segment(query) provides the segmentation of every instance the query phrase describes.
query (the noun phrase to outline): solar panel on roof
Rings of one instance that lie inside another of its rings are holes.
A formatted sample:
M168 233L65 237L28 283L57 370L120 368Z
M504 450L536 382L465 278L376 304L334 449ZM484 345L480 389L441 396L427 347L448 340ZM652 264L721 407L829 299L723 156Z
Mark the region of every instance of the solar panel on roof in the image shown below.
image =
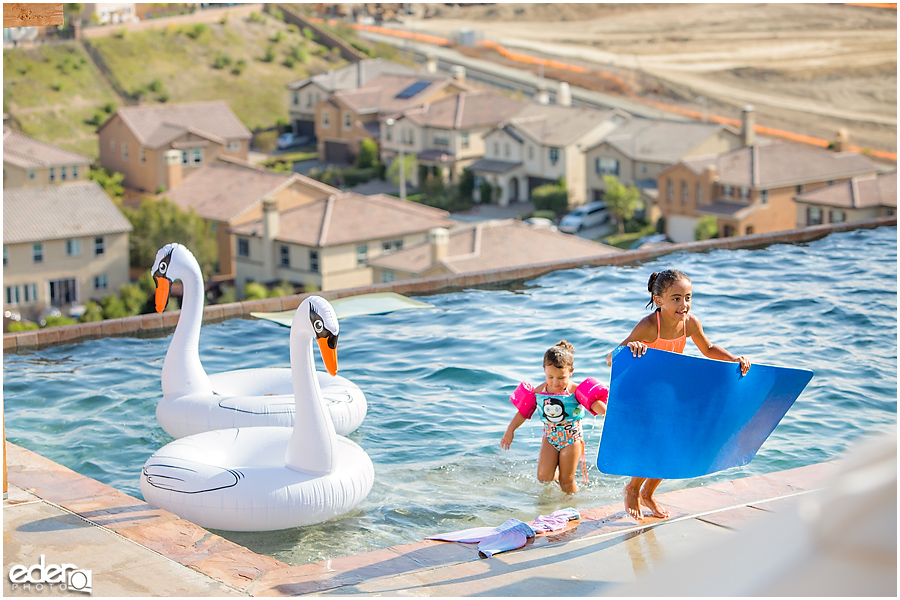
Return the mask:
M395 98L402 99L407 99L411 98L429 86L433 82L429 81L421 81L421 80L413 83L397 94Z

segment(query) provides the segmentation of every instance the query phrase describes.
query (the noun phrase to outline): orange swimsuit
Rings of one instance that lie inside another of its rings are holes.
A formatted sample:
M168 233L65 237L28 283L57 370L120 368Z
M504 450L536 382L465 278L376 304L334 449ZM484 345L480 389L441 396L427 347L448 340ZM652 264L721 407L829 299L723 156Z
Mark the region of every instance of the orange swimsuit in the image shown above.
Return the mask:
M657 338L654 342L647 343L647 347L662 350L679 353L683 353L686 345L686 321L683 321L683 333L681 337L674 339L664 339L660 338L660 311L656 310L657 322Z

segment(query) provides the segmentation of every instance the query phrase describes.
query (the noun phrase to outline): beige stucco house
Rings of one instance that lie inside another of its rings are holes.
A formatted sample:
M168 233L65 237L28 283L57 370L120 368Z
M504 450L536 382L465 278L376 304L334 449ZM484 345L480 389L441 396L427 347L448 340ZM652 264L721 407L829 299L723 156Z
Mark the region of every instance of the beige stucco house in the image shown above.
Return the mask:
M244 160L248 159L249 145L252 135L224 101L145 105L119 108L98 130L99 146L99 164L106 168L124 175L123 185L133 189L153 193L162 189L169 190L176 186L170 181L166 153L177 150L182 166L182 179L187 179L191 174L222 155Z
M443 275L453 275L536 264L590 258L622 252L617 248L560 232L554 228L532 226L516 220L509 219L459 224L452 229L436 228L429 232L427 239L391 254L375 258L369 261L376 282L395 281Z
M53 184L87 180L93 158L43 142L17 131L4 126L3 133L3 189L29 187L40 187Z
M484 135L499 123L513 116L525 108L528 104L499 93L490 91L463 92L382 118L380 136L381 160L387 165L399 156L401 143L405 154L415 154L417 164L425 167L435 174L440 172L446 182L456 183L462 171L484 155L485 151ZM419 185L419 174L417 170L407 178L415 185ZM388 119L393 119L393 125L387 125Z
M886 216L895 216L897 207L897 171L892 173L854 177L833 185L799 194L793 197L797 207L797 226L806 226L830 223L850 222Z
M272 201L279 210L287 210L336 193L337 189L302 175L271 172L265 169L246 164L236 164L219 160L200 167L194 174L172 190L161 194L186 211L193 210L197 215L213 224L215 230L219 253L219 268L218 275L222 278L232 278L235 274L235 256L237 252L234 237L228 228L262 218L264 201ZM175 172L181 166L176 160L172 167ZM180 177L176 172L172 176L175 181Z
M331 162L353 162L363 139L380 140L380 119L386 115L398 113L408 108L419 106L427 102L434 102L470 89L464 82L451 78L426 73L417 75L382 75L355 89L335 92L330 97L316 105L316 120L315 127L319 160Z
M306 289L331 290L373 284L373 273L368 261L424 242L430 229L453 226L454 222L445 211L380 194L368 196L347 192L335 194L288 210L276 210L274 203L267 202L263 218L230 228L237 239L235 285L240 290L249 281L268 283L286 281Z
M122 285L129 283L129 236L132 226L96 181L82 181L57 185L4 190L3 202L3 249L4 309L19 312L23 317L34 320L47 308L53 306L69 314L79 314L81 305L90 300L98 301L108 295L117 293Z
M619 110L600 110L555 105L529 104L514 116L495 127L484 136L485 156L470 166L476 177L475 195L479 197L481 182L487 180L494 188L496 202L503 206L519 201L527 201L533 188L565 178L571 207L587 202L585 152L626 122L631 116Z

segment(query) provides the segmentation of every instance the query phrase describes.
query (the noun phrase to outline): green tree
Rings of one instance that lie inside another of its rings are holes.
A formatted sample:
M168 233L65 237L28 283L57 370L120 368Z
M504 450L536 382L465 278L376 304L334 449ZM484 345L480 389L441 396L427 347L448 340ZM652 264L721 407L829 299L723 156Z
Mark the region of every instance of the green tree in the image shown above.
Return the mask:
M718 236L718 223L716 218L711 216L705 216L698 220L694 230L695 240L699 241L714 238Z
M125 176L121 173L110 171L101 167L92 167L88 175L89 179L96 181L110 197L120 205L124 194L124 189L121 184Z
M493 196L493 188L488 180L483 180L479 187L479 203L486 204L491 203Z
M602 200L608 205L609 209L616 217L617 225L619 234L624 234L625 230L625 222L633 216L637 207L640 193L638 189L632 186L626 186L619 181L615 176L608 175L603 177L605 183L607 188Z
M362 140L356 162L356 166L359 168L368 168L378 166L378 148L376 142L368 137Z
M131 267L146 269L152 268L158 250L168 243L178 242L190 249L200 265L203 276L207 279L214 273L218 258L218 248L215 236L209 223L196 215L193 210L186 212L175 204L164 198L159 200L144 197L137 209L122 208L134 228L130 237Z
M122 285L119 291L119 296L125 308L127 316L131 316L149 312L148 308L151 308L150 301L150 297L139 283Z
M108 319L123 318L128 316L124 303L117 295L111 294L102 299L100 304L102 308L103 319Z
M471 201L473 195L475 184L475 177L473 172L468 169L463 169L458 186L458 189L461 199Z
M392 162L385 175L386 179L394 183L399 185L400 177L400 162L399 157ZM415 172L416 164L415 154L405 154L403 159L404 167L404 178L408 181L411 175Z
M99 304L93 301L88 301L85 305L85 311L79 318L79 322L85 323L86 322L94 322L103 320L103 309Z

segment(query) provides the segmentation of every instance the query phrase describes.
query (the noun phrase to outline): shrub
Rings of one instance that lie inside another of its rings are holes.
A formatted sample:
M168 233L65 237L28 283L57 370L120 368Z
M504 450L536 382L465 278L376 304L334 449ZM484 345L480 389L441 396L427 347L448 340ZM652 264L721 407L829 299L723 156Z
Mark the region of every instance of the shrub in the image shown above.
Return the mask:
M295 63L295 59L291 56L290 55L286 57L282 63L285 67L292 69L294 67Z
M356 167L363 169L376 166L378 162L378 147L375 141L369 138L366 138L362 140L356 162Z
M219 304L223 304L232 303L236 301L236 289L232 286L226 285L222 285L220 289L220 295L216 303Z
M27 320L21 321L13 321L9 323L8 328L8 332L12 333L30 330L34 330L39 329L38 324Z
M286 296L295 295L295 289L294 285L286 281L281 281L278 285L272 288L269 292L268 297L272 298L276 298Z
M45 318L45 327L52 327L70 325L75 324L77 321L73 318L64 315L54 316L52 315Z
M268 297L268 291L263 284L255 282L248 282L244 287L244 300L251 300L264 299Z
M147 85L147 89L152 92L156 93L161 91L163 87L162 81L158 79L154 79Z
M103 320L102 308L99 304L93 301L88 301L85 306L85 312L78 318L79 322L94 322Z
M231 71L232 75L239 75L246 69L247 63L245 59L239 59L235 64Z
M484 180L479 187L479 199L480 203L486 204L491 202L493 198L493 188L488 180Z
M232 61L231 57L226 54L218 54L214 59L212 66L215 69L222 69L232 65L233 61Z
M458 186L458 191L461 198L471 201L473 196L475 181L474 173L468 169L463 169Z
M274 47L270 45L266 50L264 57L260 60L263 62L272 62L275 58L275 52Z
M283 31L277 31L270 39L270 41L274 43L278 43L282 41L284 39L285 35Z
M694 232L695 240L699 241L714 238L718 236L718 227L717 218L710 216L706 216L700 218L697 222Z
M552 211L555 215L560 216L568 210L568 192L565 188L555 184L545 184L534 189L531 194L531 199L536 210L547 211Z
M186 32L186 35L192 39L196 40L204 33L206 32L208 28L205 24L200 23L196 24Z
M102 299L100 303L102 310L103 318L106 319L122 318L129 316L127 313L124 302L116 295L108 295Z
M303 27L302 32L303 36L307 39L314 42L317 40L317 36L315 32L311 28L307 27Z

